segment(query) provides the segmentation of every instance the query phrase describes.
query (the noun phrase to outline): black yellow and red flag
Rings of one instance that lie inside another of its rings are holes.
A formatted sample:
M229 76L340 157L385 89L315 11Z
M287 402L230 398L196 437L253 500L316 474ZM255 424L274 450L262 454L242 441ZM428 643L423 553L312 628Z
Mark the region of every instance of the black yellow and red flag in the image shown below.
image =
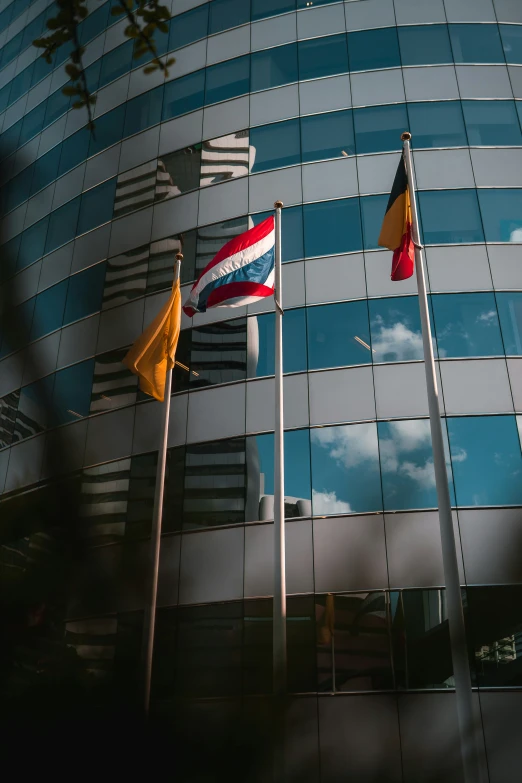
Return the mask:
M393 255L391 277L392 281L398 281L406 279L413 275L414 267L414 246L412 234L412 222L411 205L407 174L403 155L402 154L395 177L378 241L379 246L385 247L393 251Z

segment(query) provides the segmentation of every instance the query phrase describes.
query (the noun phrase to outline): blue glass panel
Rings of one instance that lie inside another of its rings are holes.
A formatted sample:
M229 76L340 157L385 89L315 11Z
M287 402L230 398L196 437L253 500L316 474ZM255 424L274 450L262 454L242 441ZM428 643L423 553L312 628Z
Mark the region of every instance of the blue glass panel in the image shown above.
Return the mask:
M437 500L431 440L430 425L429 420L410 420L393 422L378 422L378 430L383 488L384 510L399 510L437 507Z
M389 199L389 195L370 196L363 197L360 201L361 208L363 235L363 245L365 250L375 249L379 247L378 240L387 206Z
M249 72L250 64L248 56L242 56L207 68L205 95L205 103L210 104L236 97L244 94L249 91Z
M456 190L454 191L422 191L418 193L424 239L425 244L467 243L472 242L483 242L484 238L478 205L476 190Z
M301 205L296 207L286 208L282 210L282 261L285 262L304 258L303 227L303 218ZM257 225L274 212L264 212L252 216L253 225Z
M346 34L338 35L302 41L298 42L299 69L299 80L305 80L348 72L348 56Z
M26 68L13 79L11 83L11 90L9 94L9 98L8 105L12 105L19 97L27 92L31 85L32 72L33 68L33 63L27 68Z
M209 34L216 33L246 23L250 21L250 0L213 0L209 4L210 11L209 30Z
M108 84L129 71L132 63L133 41L128 41L103 56L99 82L100 88Z
M208 23L209 3L206 3L194 9L173 17L170 22L169 46L169 51L186 45L203 38L207 35Z
M95 135L90 134L89 151L89 157L107 148L121 140L123 133L123 129L125 114L125 103L96 119L95 128Z
M31 264L43 255L49 219L50 218L46 217L23 232L20 245L17 268L21 269Z
M21 119L15 123L2 133L1 140L1 151L3 156L6 157L17 149L22 127L23 119Z
M36 135L41 132L43 126L46 106L44 101L33 110L24 116L18 144L21 146Z
M29 166L21 172L8 183L7 190L7 196L5 204L5 207L7 211L15 208L29 197L33 172L33 166Z
M382 510L377 432L375 423L362 424L320 428L310 430L312 464L312 502L314 515L326 515Z
M519 118L519 120L522 127L522 101L519 100L514 103L516 103L516 107Z
M438 347L439 357L493 356L504 354L494 293L474 293L472 294L443 294L435 295L431 298L434 317L434 324Z
M409 128L412 135L412 145L414 149L424 148L441 147L464 146L468 145L461 105L460 101L445 102L409 103L407 107L409 118Z
M84 45L94 38L103 31L105 30L109 17L109 3L104 3L103 5L91 13L79 26L79 34L80 42Z
M259 316L251 316L248 320L248 346L247 369L248 377L262 377L274 374L275 318L273 313L269 313ZM285 310L285 327L283 331L283 369L285 373L305 371L307 367L306 356L306 335L305 312L303 308Z
M522 189L501 189L491 190L479 189L478 191L486 242L522 242Z
M127 102L123 138L132 135L148 128L160 122L164 88L160 86L141 95Z
M85 69L85 74L87 83L87 87L90 93L94 93L98 89L103 58L100 58L93 63Z
M63 141L61 145L61 154L58 172L60 176L70 170L74 168L87 158L89 146L91 139L91 134L88 128L83 128ZM96 134L98 134L98 120L96 123Z
M30 336L31 341L57 330L62 324L64 310L67 291L68 280L64 280L59 283L46 290L37 296Z
M8 104L11 87L10 83L6 84L0 91L0 112L2 112L6 109Z
M46 104L46 111L44 121L44 127L47 127L66 112L69 109L71 98L63 94L61 88L48 97Z
M42 29L42 19L37 16L24 28L24 34L22 39L21 48L21 52L27 47L31 45L34 39L39 37Z
M59 144L36 161L33 167L33 177L31 185L31 195L37 192L45 187L53 181L57 177L61 151Z
M401 62L396 28L394 27L348 33L348 43L350 70L355 71L369 70L394 67L400 66Z
M353 111L357 154L371 153L375 152L399 150L402 146L401 135L408 127L408 119L405 104L399 104L357 109Z
M368 309L366 300L345 303L317 306L307 308L307 325L309 369L319 369L352 365L366 364L371 362L370 338L368 316Z
M89 415L94 365L94 358L61 370L55 374L53 393L53 424L57 425L78 419Z
M14 59L19 53L22 41L23 35L23 31L21 31L8 42L4 46L1 52L2 57L1 60L1 66L2 68Z
M522 461L515 417L511 416L448 418L447 422L457 500L459 506L506 505L522 503L522 483L520 479L522 472Z
M518 25L499 25L500 32L505 58L508 63L518 64L522 64L522 26Z
M358 250L362 248L361 225L359 199L353 198L303 205L304 219L305 252L307 257L319 256Z
M449 28L454 58L455 63L504 63L504 56L497 24L450 24Z
M64 325L80 319L99 311L101 308L103 293L105 276L105 263L102 262L88 269L69 278L69 285L67 295L67 299L63 321Z
M297 81L298 77L297 56L297 44L289 44L264 51L256 52L251 55L251 91L253 92Z
M500 321L505 352L508 355L522 355L522 293L518 292L498 292L496 295L497 305Z
M113 213L116 184L116 177L82 194L77 231L78 236L98 226L111 220Z
M447 26L443 25L399 26L398 31L402 64L408 66L448 63L453 63L453 56Z
M265 18L295 10L296 6L296 0L251 0L251 17L252 21Z
M282 122L250 129L250 147L253 158L252 173L300 163L300 144L299 119Z
M54 64L56 68L66 62L69 58L74 48L73 41L68 41L61 45L57 50L55 54L55 60Z
M50 214L49 220L49 227L46 240L45 251L47 253L66 243L75 237L80 203L80 197L78 196Z
M470 145L483 146L522 145L522 134L516 110L514 101L461 101Z
M17 236L2 245L2 251L0 255L0 282L2 282L13 275L15 272L22 234L18 234Z
M51 57L51 62L49 63L41 56L37 58L34 64L32 75L32 86L38 83L54 69L55 65L55 56Z
M372 299L368 301L370 320L372 354L374 362L390 362L423 359L422 336L418 300L416 296L409 297L398 297L379 299Z
M174 80L165 85L165 94L163 108L163 120L169 119L202 107L204 102L205 68L178 79Z
M306 162L341 157L344 153L348 155L355 155L355 142L352 111L348 110L303 117L301 119L302 161Z

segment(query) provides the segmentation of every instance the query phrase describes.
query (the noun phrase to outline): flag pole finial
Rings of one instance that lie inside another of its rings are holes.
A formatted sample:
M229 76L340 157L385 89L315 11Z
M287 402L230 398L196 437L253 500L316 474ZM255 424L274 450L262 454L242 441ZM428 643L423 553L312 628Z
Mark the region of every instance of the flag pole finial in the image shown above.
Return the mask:
M176 260L181 262L183 259L183 254L181 252L177 252L176 255Z
M401 140L404 141L410 141L412 137L412 135L410 132L406 131L401 134Z
M283 202L280 200L278 200L274 202L274 207L275 209L279 209L283 208Z

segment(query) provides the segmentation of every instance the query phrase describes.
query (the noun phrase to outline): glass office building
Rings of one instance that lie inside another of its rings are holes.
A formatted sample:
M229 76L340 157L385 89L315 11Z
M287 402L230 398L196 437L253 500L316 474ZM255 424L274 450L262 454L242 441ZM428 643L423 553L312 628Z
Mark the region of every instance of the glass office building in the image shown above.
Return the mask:
M175 251L183 249L183 292L224 242L267 217L276 199L283 200L283 269L289 690L293 728L287 759L300 781L461 781L454 696L415 277L390 283L391 254L376 243L399 155L401 131L411 130L442 402L451 490L486 780L504 783L522 763L518 729L522 715L522 225L522 3L518 0L209 0L173 0L169 32L158 37L158 49L177 58L168 78L144 74L107 3L96 2L81 27L89 87L97 94L94 136L86 128L86 114L63 95L65 50L48 66L31 45L54 9L44 0L0 4L1 286L0 383L0 510L2 590L19 598L42 633L20 642L5 671L10 689L32 682L44 649L57 661L66 649L72 666L98 685L117 682L127 694L137 689L161 406L142 395L120 359L169 295ZM152 706L166 715L175 703L205 705L205 716L255 715L271 690L274 343L273 301L238 309L220 309L183 321L172 398ZM335 645L323 633L327 594L335 594Z

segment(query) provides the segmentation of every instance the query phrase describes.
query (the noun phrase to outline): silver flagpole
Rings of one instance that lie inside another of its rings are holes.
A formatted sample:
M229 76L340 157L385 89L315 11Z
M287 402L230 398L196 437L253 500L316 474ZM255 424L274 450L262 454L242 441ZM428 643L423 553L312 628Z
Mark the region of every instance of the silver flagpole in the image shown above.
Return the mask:
M478 722L474 716L471 675L466 641L464 617L448 480L445 459L441 416L426 287L423 255L420 238L415 182L410 144L411 134L407 132L402 134L404 157L408 180L411 204L413 239L415 247L415 261L422 332L430 423L438 504L443 563L446 587L446 601L454 675L457 709L465 783L479 783L481 778L478 754L477 731Z
M160 559L161 537L167 449L172 382L172 369L167 372L163 405L163 419L161 441L158 455L151 538L153 557L149 607L145 614L145 627L146 649L144 699L144 707L145 717L149 716L154 639L159 568ZM179 279L182 254L177 252L174 282Z
M286 588L285 565L285 525L284 502L284 441L283 396L282 303L281 262L281 210L284 204L277 200L274 204L275 210L275 385L275 427L274 450L274 586L273 609L273 687L275 696L283 696L286 692L287 664L286 637Z

